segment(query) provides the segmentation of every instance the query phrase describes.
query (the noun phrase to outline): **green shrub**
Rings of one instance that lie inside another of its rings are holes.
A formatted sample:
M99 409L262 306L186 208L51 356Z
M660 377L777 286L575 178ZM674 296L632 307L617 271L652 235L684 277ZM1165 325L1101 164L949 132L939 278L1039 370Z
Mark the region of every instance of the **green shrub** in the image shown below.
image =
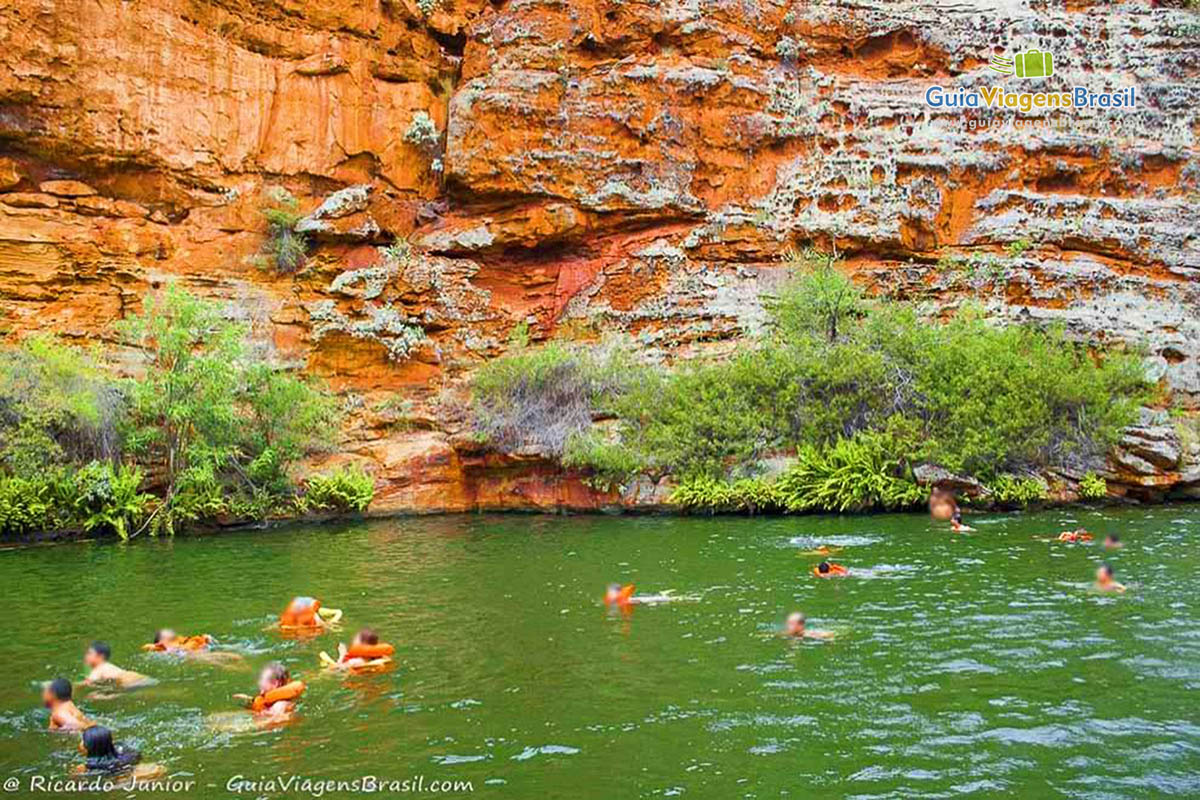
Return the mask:
M745 513L754 514L779 510L782 505L776 485L762 478L745 478L730 482L701 475L686 480L675 487L670 498L670 503L688 511L699 511L709 513Z
M120 451L118 428L124 409L124 399L116 381L106 375L94 353L66 345L50 336L36 336L25 340L16 347L0 351L0 465L16 474L27 475L59 464L117 457Z
M1022 506L1045 500L1049 494L1047 485L1041 479L1032 476L1022 477L1005 474L997 477L988 487L990 499L994 502L1003 505L1015 505Z
M0 476L0 533L8 536L21 534L46 528L52 506L48 499L49 487L45 482L10 476Z
M291 193L280 186L268 192L266 201L259 209L267 224L267 238L264 249L269 264L279 273L288 274L296 272L303 267L307 259L309 244L306 236L294 230L301 217L298 201Z
M92 462L71 475L77 491L72 506L73 516L78 519L85 531L110 531L115 533L123 540L129 539L134 526L144 518L153 499L152 495L139 492L143 477L141 470L133 466L121 465L115 469L110 462Z
M496 448L506 450L534 447L546 454L562 457L572 436L588 430L596 417L612 413L613 404L640 371L626 352L615 342L595 350L551 343L541 347L516 347L512 354L490 362L480 369L473 382L474 430Z
M374 495L374 479L361 467L356 465L337 468L325 474L312 476L307 479L301 502L303 510L363 511L368 507Z
M839 439L831 446L807 445L799 449L796 463L782 474L775 485L781 505L789 511L837 511L902 508L916 505L926 500L926 492L909 477L903 464L894 454L898 448L894 438L887 434L862 432L850 439Z
M1106 480L1098 475L1094 472L1087 472L1080 481L1078 489L1080 496L1085 499L1100 499L1107 496L1108 489Z

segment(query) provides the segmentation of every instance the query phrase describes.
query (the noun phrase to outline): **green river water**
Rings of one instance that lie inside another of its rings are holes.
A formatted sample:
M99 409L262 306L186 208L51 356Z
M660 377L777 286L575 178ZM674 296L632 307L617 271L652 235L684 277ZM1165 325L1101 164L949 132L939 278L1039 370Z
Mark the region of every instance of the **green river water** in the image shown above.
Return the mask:
M773 797L1200 797L1200 506L1174 507L971 517L979 532L958 536L918 515L744 519L470 516L372 521L118 544L90 542L0 550L0 582L6 619L0 639L0 780L64 775L79 760L73 736L48 733L38 694L40 682L58 675L83 678L82 652L93 637L111 641L115 663L157 677L157 686L104 699L77 692L80 706L173 775L195 782L188 797L306 797L303 791L229 785L234 776L348 780L368 773L390 780L471 780L474 796L504 798ZM253 691L255 669L275 658L310 684L293 723L263 732L230 724L231 693ZM361 625L371 625L399 648L393 672L349 678L320 673L316 656ZM160 625L213 636L247 660L243 667L222 667L145 654L137 649ZM347 613L343 630L307 642L282 638L269 624L293 594L312 594ZM600 601L606 582L629 580L643 592L670 590L693 599L610 614ZM1118 532L1127 544L1120 552L1034 539L1080 523L1097 533ZM848 579L817 581L802 550L820 543L843 545ZM787 613L804 610L812 627L839 631L832 642L791 641L776 634ZM1121 597L1090 593L1091 574L1106 555L1131 590ZM42 796L21 787L7 796Z

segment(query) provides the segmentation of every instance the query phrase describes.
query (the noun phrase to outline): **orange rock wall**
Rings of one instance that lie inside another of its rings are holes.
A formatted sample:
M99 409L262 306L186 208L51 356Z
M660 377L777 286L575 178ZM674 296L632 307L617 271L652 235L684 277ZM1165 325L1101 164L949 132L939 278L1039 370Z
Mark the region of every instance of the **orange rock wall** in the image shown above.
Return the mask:
M227 301L230 314L251 323L257 345L280 364L328 377L352 411L338 459L363 459L379 477L376 511L589 507L660 503L661 489L641 485L605 495L540 460L475 453L464 428L465 387L475 366L502 353L513 327L527 323L535 336L593 338L608 330L626 331L650 357L676 359L727 346L762 322L761 296L785 276L781 253L810 244L837 249L860 280L876 291L954 306L975 297L1001 318L1061 323L1083 340L1145 342L1150 366L1184 405L1200 401L1200 245L1196 233L1200 15L1147 3L823 1L721 0L437 0L349 3L170 0L13 0L0 8L0 307L8 336L49 329L71 339L112 341L112 325L167 280ZM987 69L991 55L1036 47L1055 50L1056 73L1048 88L1135 86L1141 101L1135 114L1093 109L1043 115L1045 127L1017 129L1012 111L996 114L994 126L968 125L959 109L930 109L922 100L929 85L988 86L1004 80ZM297 196L313 246L307 266L292 276L262 267L266 226L259 207L276 186ZM1113 475L1140 486L1186 481L1200 455L1183 448L1176 463L1143 475L1118 464Z

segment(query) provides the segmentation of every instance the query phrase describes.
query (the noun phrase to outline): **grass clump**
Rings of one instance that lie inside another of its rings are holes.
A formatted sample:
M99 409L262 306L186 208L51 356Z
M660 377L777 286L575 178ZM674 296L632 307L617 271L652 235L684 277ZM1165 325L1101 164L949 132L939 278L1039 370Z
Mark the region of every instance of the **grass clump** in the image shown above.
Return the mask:
M1080 497L1087 499L1101 499L1107 496L1108 489L1106 480L1095 473L1088 471L1080 481L1078 489Z

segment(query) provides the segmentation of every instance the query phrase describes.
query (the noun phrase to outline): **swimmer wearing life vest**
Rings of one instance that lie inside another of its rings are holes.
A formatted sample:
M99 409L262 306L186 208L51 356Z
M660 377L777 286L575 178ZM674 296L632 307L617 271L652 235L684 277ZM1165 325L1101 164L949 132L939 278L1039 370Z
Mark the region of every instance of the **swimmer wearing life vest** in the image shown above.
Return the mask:
M616 583L611 583L607 588L604 598L605 605L612 606L627 606L632 604L634 595L635 588L634 584L621 585Z
M93 686L104 684L126 689L153 683L153 679L139 673L123 669L111 663L111 649L107 642L93 641L84 653L84 662L90 671L82 684L86 686Z
M1058 541L1072 543L1082 543L1091 542L1093 538L1092 534L1088 533L1085 529L1080 528L1073 531L1062 531L1057 538Z
M1119 536L1115 534L1107 534L1103 542L1104 548L1108 550L1121 549L1124 545Z
M795 638L806 638L826 640L834 638L836 634L831 631L807 629L806 624L806 619L803 613L797 611L789 615L786 622L785 629L786 635Z
M822 561L820 564L812 568L813 575L819 578L826 578L843 577L849 575L849 570L844 566L826 561Z
M258 695L234 694L234 698L248 703L248 707L254 714L264 716L284 716L290 713L306 687L302 681L292 680L287 669L280 662L272 662L264 667L258 678Z
M72 685L66 678L58 677L44 685L42 696L43 705L50 711L48 728L52 731L82 731L97 724L87 717L72 701Z
M961 511L956 508L950 520L951 524L951 530L956 533L969 532L975 531L975 529L964 524L963 525Z
M1114 572L1111 565L1104 563L1097 569L1094 587L1095 591L1110 593L1124 593L1127 587L1115 581L1113 577Z
M181 636L172 629L164 628L156 631L152 643L143 645L141 649L152 652L183 652L190 653L208 650L215 641L213 637L207 634L188 636Z
M302 596L296 596L289 604L281 614L279 620L280 627L286 630L308 630L320 628L335 624L341 619L343 612L339 609L323 608L320 600L312 597Z
M842 552L845 548L841 547L833 547L825 545L821 545L814 549L806 551L802 551L801 555L814 556L823 556L834 555Z
M336 661L324 652L320 653L321 662L328 668L354 670L380 668L391 663L395 648L390 644L380 642L377 634L372 629L362 629L353 638L350 645L339 644L338 651L339 656Z

